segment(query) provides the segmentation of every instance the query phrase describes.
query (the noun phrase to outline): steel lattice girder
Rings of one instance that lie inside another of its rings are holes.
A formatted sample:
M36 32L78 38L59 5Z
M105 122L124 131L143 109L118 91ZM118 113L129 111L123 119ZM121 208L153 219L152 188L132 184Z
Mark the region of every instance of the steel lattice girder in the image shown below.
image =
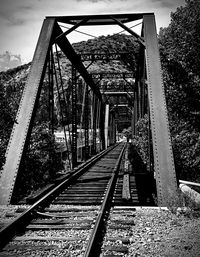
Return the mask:
M8 204L11 198L12 192L14 187L15 181L30 131L36 105L40 92L46 66L47 58L49 50L54 40L78 71L85 81L97 95L102 105L101 94L98 88L82 63L80 58L76 53L66 37L64 36L68 33L63 33L59 26L56 22L65 22L74 25L74 29L81 25L119 25L136 37L146 50L147 75L148 81L148 91L151 119L154 157L159 205L166 205L169 196L176 196L177 192L177 187L171 143L165 99L162 79L155 23L154 14L150 13L130 14L78 16L58 17L53 17L45 19L40 35L34 56L29 76L20 104L15 124L12 131L6 154L6 162L1 173L0 182L0 204ZM124 23L140 19L143 18L144 34L144 39L136 34L126 27ZM134 113L137 114L137 107L135 104ZM108 123L108 113L106 116L105 123Z

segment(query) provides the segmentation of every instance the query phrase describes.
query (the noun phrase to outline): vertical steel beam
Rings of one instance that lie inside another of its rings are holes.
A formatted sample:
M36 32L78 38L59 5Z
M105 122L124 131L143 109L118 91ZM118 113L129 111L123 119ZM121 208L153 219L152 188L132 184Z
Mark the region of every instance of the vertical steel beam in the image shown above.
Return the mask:
M32 125L37 102L39 98L40 93L46 67L47 58L52 39L55 22L55 18L49 18L44 20L36 48L31 67L24 91L21 100L16 118L16 123L14 124L9 143L7 148L6 157L6 161L0 176L0 204L9 204L10 202L17 175L21 162L25 147L27 143L31 129L31 125Z
M141 118L143 118L145 114L145 82L146 72L145 61L144 48L141 56L141 66L140 83L140 94L141 92L140 99L140 106L141 114Z
M107 149L109 145L108 139L109 140L108 136L109 124L109 104L106 104L105 115L105 149Z
M134 128L133 132L134 130L134 135L137 135L137 131L136 126L138 119L138 103L137 105L138 99L136 91L137 90L135 87L134 96L134 110L133 108L134 116Z
M116 142L116 126L114 114L112 116L112 126L111 127L112 131L111 136L112 140L112 144L115 144Z
M71 147L72 159L72 167L74 168L77 164L77 78L76 69L74 65L72 65L72 143Z
M85 84L85 104L84 115L85 135L85 153L84 157L86 161L89 157L89 93L88 86L89 85Z
M114 143L112 142L113 136L112 138L113 132L113 117L112 112L110 112L109 119L109 130L108 137L109 145L112 145Z
M48 75L49 81L49 88L48 86L49 94L49 122L50 120L49 128L53 136L54 130L54 89L53 72L53 53L51 48L49 55Z
M114 139L114 145L116 143L117 135L117 123L115 118L114 121L114 136L113 141Z
M97 142L96 140L96 149L98 153L100 150L100 144L99 146L100 142L100 139L99 141L100 137L100 111L101 101L100 103L99 99L97 99L97 127L96 125L97 129L97 133L98 132L96 136L97 136L98 140Z
M154 166L156 174L157 191L158 201L159 206L166 206L171 199L177 196L177 185L171 141L169 128L167 111L162 76L160 59L158 46L157 39L156 28L154 15L144 15L144 35L146 47L147 79L148 77L148 90L150 110L151 123L152 131L153 147L154 155Z
M138 98L137 96L138 99L137 103L138 105L138 119L142 118L141 113L141 78L138 82L137 89Z
M96 132L97 127L96 129L97 121L97 99L95 94L93 94L93 104L92 102L93 108L93 121L92 132L93 130L92 135L92 154L96 154L96 138L97 132L96 134L97 130Z
M110 118L111 123L110 127L111 129L110 134L110 138L111 144L114 144L114 139L115 129L114 116L112 112L111 116L111 120Z
M100 129L99 127L100 131L99 133L100 133L101 146L101 150L104 150L105 148L105 134L104 127L105 121L104 110L104 106L102 102L100 102Z

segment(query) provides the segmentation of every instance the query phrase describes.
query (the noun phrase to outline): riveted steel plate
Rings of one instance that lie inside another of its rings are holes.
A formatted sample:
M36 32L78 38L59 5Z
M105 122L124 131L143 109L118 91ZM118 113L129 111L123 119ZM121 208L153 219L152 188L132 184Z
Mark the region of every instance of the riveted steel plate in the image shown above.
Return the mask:
M144 35L146 47L146 61L147 67L148 89L151 123L154 157L154 161L156 176L157 191L158 197L158 202L159 206L166 206L173 198L177 196L177 185L171 141L168 120L168 116L164 91L161 69L161 65L157 40L156 28L154 15L144 15Z

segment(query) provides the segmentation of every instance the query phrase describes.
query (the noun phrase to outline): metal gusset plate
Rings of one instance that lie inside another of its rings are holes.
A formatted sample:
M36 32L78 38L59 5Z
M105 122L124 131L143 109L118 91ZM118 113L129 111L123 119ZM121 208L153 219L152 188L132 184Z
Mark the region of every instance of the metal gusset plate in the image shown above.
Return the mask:
M158 202L159 206L166 206L171 200L177 196L177 185L173 154L172 150L170 134L168 120L168 114L167 110L162 77L160 59L158 47L156 30L155 21L154 15L144 15L144 33L146 48L147 77L148 79L148 90L150 110L151 124L153 144L154 158L154 166L156 174L157 191L158 197Z
M30 128L30 124L31 124L36 101L39 97L40 88L42 83L45 70L45 66L48 52L51 44L52 36L55 23L55 19L46 19L43 24L34 56L31 68L21 100L16 118L16 123L14 124L9 143L7 148L6 157L6 161L0 176L0 204L9 204L10 202L14 186L18 171L21 161L24 150L24 148Z

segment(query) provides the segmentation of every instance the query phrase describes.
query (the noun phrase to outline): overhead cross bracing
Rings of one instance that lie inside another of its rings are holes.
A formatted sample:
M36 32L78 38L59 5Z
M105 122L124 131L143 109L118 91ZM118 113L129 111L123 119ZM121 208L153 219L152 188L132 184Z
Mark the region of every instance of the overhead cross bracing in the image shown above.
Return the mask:
M48 108L50 123L50 130L53 135L55 128L55 112L59 113L56 126L62 125L64 132L68 163L72 170L80 160L85 160L111 144L115 144L117 126L121 121L123 114L125 117L124 122L130 121L133 133L137 134L137 121L146 115L149 117L149 143L153 152L153 159L152 163L157 185L158 204L162 206L167 204L167 199L177 194L177 186L167 113L162 77L154 14L150 13L131 14L118 14L48 17L44 20L29 75L18 110L16 121L12 131L6 154L6 161L0 176L0 204L6 204L10 203L18 172L23 166L23 162L28 144L42 90L44 86L48 84L49 103ZM131 58L136 58L136 66L129 65L130 79L121 70L119 77L123 77L122 87L105 90L105 86L116 84L105 81L102 74L96 76L90 72L90 66L98 59L123 59L124 55L117 53L107 55L99 53L95 54L87 53L82 55L76 52L68 39L68 35L81 26L97 26L114 25L120 27L132 36L138 44L139 51L136 57L130 53ZM59 61L60 52L69 60L71 67L71 73L69 77L69 82L66 86ZM142 20L142 29L140 35L128 27L127 23L138 20ZM69 24L73 26L65 31L61 29L60 23ZM55 110L55 103L54 94L55 90L57 94L57 105Z
M115 14L93 15L89 15L69 16L47 16L47 18L56 18L57 22L61 22L73 25L76 25L81 22L85 19L87 19L87 22L84 22L82 25L84 24L85 26L107 25L116 25L116 21L113 20L114 17L116 19L123 23L127 23L133 21L140 20L138 19L143 19L144 15L155 15L152 13L131 13L129 14Z

